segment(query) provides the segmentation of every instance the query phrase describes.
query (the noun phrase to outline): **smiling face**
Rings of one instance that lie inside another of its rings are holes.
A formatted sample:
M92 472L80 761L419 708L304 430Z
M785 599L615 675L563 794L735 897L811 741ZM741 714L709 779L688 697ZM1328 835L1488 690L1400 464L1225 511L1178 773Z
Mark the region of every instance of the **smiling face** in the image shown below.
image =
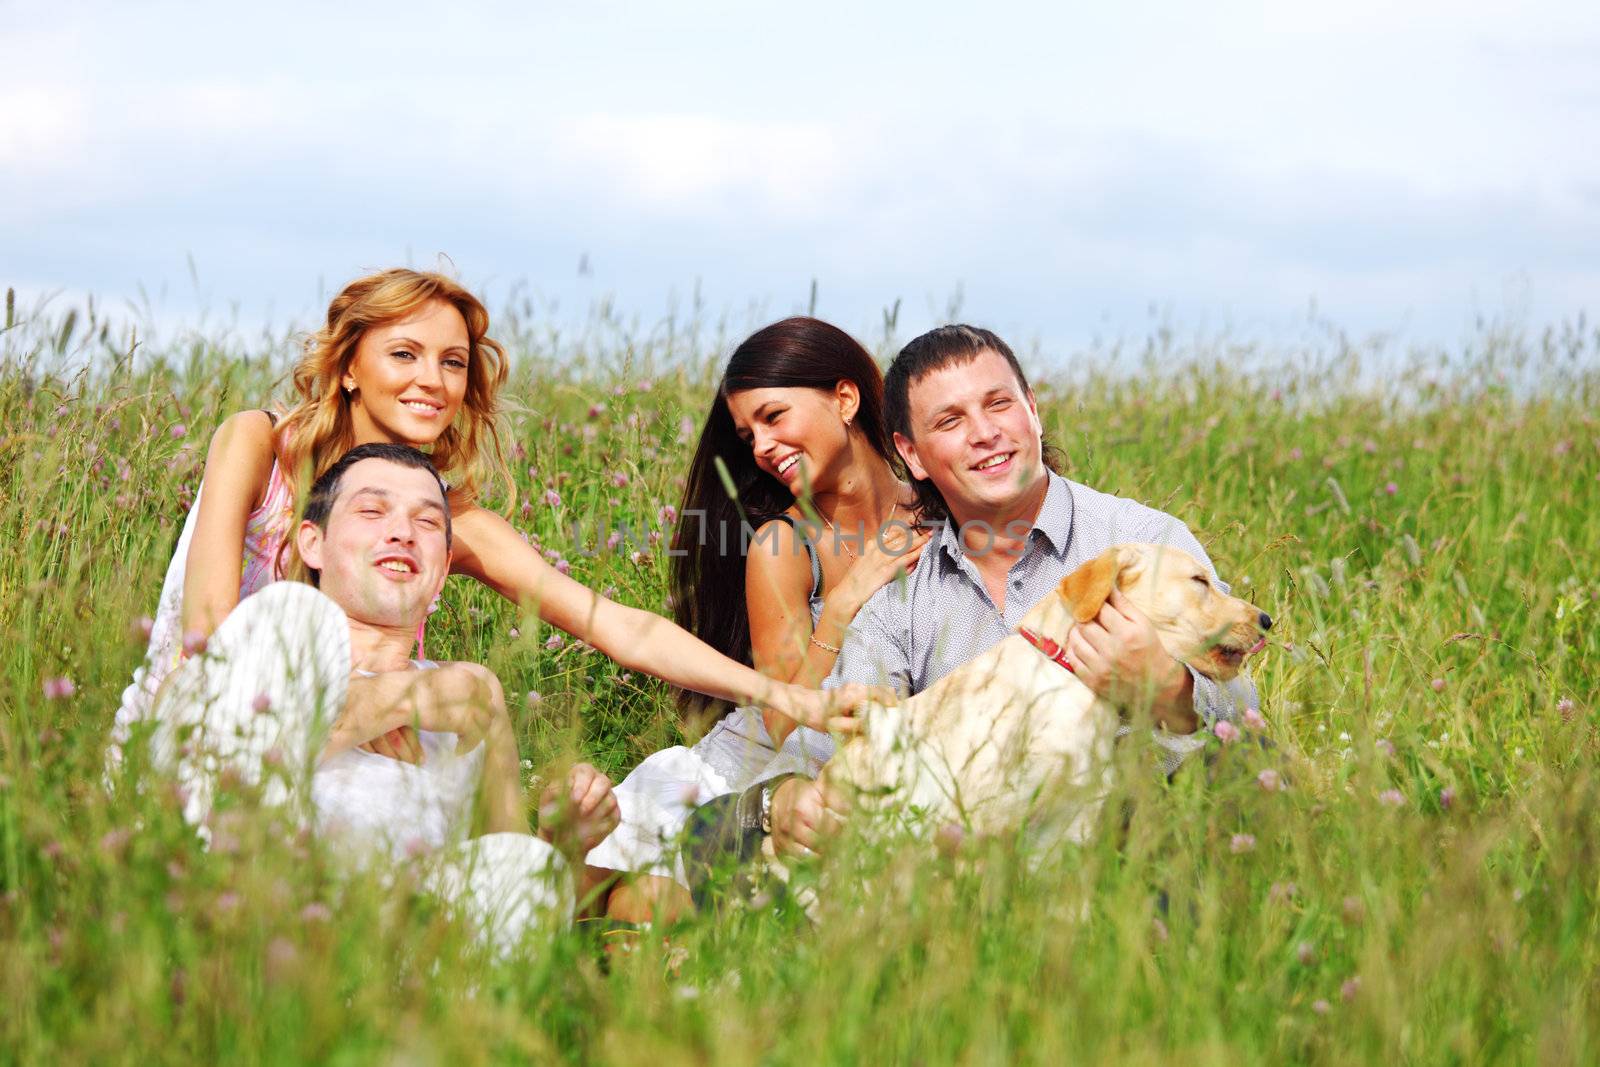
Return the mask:
M825 489L832 484L831 474L849 457L849 429L846 420L854 416L860 395L854 383L843 379L832 391L799 387L770 387L745 390L731 394L725 401L739 437L749 445L758 469L782 482L791 493L798 496L805 485Z
M297 546L305 564L319 572L318 587L345 610L350 619L371 625L412 629L419 625L448 573L450 557L446 531L446 503L435 476L426 469L407 467L382 459L366 458L350 466L339 481L338 492L329 511L326 530L307 520L297 532Z
M467 326L460 311L446 301L430 300L411 316L371 327L362 334L347 370L341 376L341 386L348 395L356 444L384 441L418 446L433 443L454 421L467 391L470 344Z
M906 393L911 438L896 432L893 439L914 478L931 480L955 514L981 514L1007 510L1034 491L1046 475L1041 459L1041 429L1034 400L1002 356L986 348L970 360L949 363L911 382Z

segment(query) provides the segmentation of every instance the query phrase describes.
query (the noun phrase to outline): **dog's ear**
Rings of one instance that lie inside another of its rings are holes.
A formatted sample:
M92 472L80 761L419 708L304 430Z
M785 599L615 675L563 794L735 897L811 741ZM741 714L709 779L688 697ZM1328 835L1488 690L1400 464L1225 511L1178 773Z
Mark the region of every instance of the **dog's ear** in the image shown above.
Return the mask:
M1120 554L1114 546L1078 568L1061 580L1058 587L1058 594L1066 603L1076 622L1085 623L1095 618L1104 604L1116 582L1121 566Z

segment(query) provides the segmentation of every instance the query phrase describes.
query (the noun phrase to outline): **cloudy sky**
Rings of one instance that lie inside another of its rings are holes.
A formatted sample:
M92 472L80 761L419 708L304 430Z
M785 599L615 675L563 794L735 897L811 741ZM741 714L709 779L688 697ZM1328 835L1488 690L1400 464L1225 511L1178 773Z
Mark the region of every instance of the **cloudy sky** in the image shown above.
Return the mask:
M901 337L942 317L958 292L962 316L1063 353L1093 338L1142 337L1158 319L1186 331L1298 338L1312 316L1363 337L1376 331L1426 345L1457 343L1479 316L1539 325L1600 307L1600 5L1589 3L1035 3L528 3L441 5L76 3L0 2L0 284L69 301L88 291L113 304L147 290L165 317L236 308L246 322L305 320L350 276L399 261L432 266L441 253L493 300L519 282L573 320L602 298L648 325L699 287L710 310L771 317L803 306L815 277L819 313L869 337L898 297Z

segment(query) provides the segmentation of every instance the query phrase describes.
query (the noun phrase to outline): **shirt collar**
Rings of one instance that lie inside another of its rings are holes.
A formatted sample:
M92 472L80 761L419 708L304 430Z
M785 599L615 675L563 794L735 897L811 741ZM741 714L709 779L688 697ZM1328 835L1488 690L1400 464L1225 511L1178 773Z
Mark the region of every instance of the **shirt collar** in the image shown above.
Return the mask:
M1057 474L1047 470L1047 492L1036 521L1029 537L1030 543L1037 537L1046 541L1057 557L1065 558L1071 539L1075 505L1069 481ZM964 558L965 550L952 519L947 517L938 531L940 554L954 564L958 564Z

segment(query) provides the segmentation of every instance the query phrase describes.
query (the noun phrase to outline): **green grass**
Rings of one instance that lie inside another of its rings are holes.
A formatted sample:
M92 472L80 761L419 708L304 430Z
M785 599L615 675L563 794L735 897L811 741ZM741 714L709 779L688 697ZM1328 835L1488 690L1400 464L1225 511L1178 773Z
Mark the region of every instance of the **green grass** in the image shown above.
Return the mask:
M1274 646L1255 664L1271 745L1217 743L1168 787L1155 779L1141 745L1124 747L1122 784L1093 847L1042 857L1003 841L956 863L919 849L844 848L829 874L818 928L785 903L700 918L605 970L583 936L563 933L513 967L492 967L426 898L340 875L336 856L263 815L229 854L201 850L158 783L110 797L100 786L100 755L118 697L143 651L135 620L151 610L212 429L226 413L268 399L288 350L282 338L195 337L147 346L130 362L125 339L94 316L19 312L0 342L0 880L0 1060L22 1062L704 1062L1255 1062L1586 1063L1600 1056L1600 784L1595 737L1600 615L1600 340L1578 327L1530 339L1486 329L1451 360L1365 365L1350 351L1263 353L1238 345L1153 339L1139 373L1074 373L1037 382L1050 437L1067 452L1070 477L1168 509L1192 525L1236 589L1275 616ZM653 611L665 606L665 549L583 556L569 541L572 521L656 527L687 461L679 420L699 422L726 337L680 324L648 335L603 322L578 339L540 335L525 312L500 316L513 350L518 524L568 559L575 577ZM669 693L552 634L469 582L453 581L430 627L430 655L482 659L501 673L533 765L581 754L620 778L641 756L678 736ZM74 695L46 700L45 679L72 679ZM1256 780L1276 768L1290 788L1267 793Z

